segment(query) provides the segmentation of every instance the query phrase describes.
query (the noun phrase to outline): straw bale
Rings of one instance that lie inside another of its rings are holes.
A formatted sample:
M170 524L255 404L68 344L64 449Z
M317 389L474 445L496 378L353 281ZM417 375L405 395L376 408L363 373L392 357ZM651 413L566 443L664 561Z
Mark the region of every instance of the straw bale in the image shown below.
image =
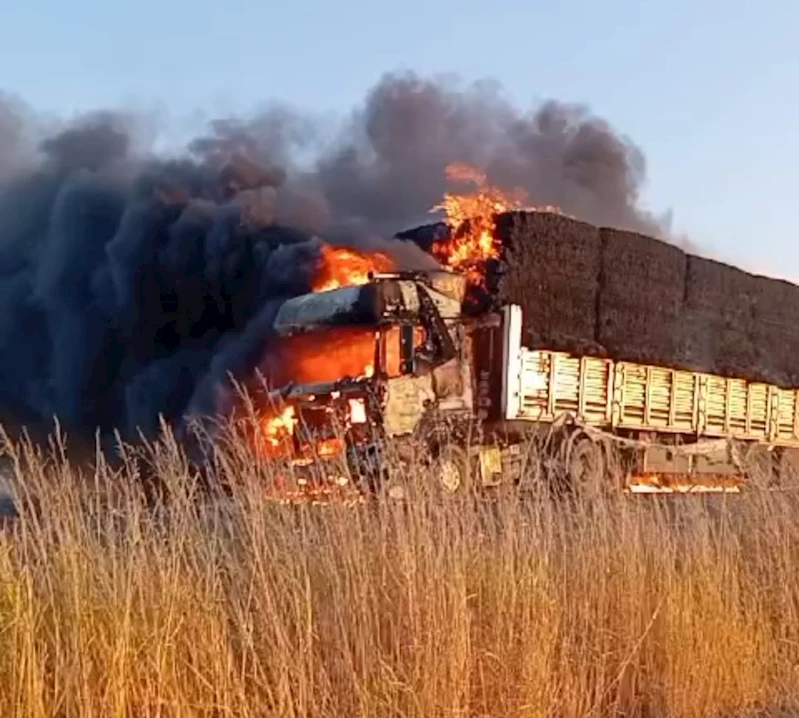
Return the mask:
M537 212L501 214L497 220L498 233L502 241L504 265L499 291L500 301L520 304L523 308L525 333L528 340L536 344L549 344L552 348L568 351L583 351L592 346L596 337L596 306L600 260L599 230L591 225L554 214Z

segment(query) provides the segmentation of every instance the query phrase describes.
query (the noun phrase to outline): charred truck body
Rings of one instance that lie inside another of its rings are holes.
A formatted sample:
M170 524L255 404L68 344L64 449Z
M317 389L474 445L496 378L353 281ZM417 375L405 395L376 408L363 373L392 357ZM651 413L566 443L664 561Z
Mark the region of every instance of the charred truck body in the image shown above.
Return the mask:
M455 493L468 485L492 486L520 481L524 475L524 441L533 434L547 437L550 448L560 453L569 488L584 492L618 489L655 491L734 490L755 465L759 476L778 478L795 463L799 449L799 390L696 372L522 346L522 309L515 304L475 317L462 312L467 280L457 273L437 272L374 274L368 284L303 295L284 302L273 324L279 347L275 371L268 379L285 405L293 407L300 430L294 433L293 463L298 465L345 457L350 472L380 480L386 446L403 458L428 457L444 490ZM281 382L279 366L291 364L291 382ZM312 345L322 349L316 354L295 350ZM609 472L611 460L621 470Z

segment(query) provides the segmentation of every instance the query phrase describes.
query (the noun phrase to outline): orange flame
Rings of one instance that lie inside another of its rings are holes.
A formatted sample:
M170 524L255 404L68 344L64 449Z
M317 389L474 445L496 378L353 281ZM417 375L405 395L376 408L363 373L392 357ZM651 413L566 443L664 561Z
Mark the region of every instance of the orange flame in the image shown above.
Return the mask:
M295 448L292 441L298 422L295 407L290 405L280 410L266 411L261 414L260 421L260 435L258 439L258 447L263 458L287 458L295 455ZM302 449L300 453L304 454L310 451L323 458L332 457L341 454L345 448L344 439L335 436L318 440L313 447L307 446Z
M380 361L380 371L390 377L400 376L402 369L400 327L391 327L384 331L384 338L380 340L373 327L343 326L281 337L270 349L270 360L260 367L268 386L275 388L290 384L311 385L337 381L346 377L357 378L373 376L376 370L376 361ZM345 448L343 440L338 437L315 439L313 446L295 446L294 437L299 422L294 405L280 410L267 407L261 410L258 441L260 455L267 458L305 457L310 450L311 457L330 458L341 454ZM350 400L343 424L367 424L368 420L364 401ZM423 330L415 327L414 336L415 342L420 343L424 338Z
M517 192L515 196L507 195L497 188L490 186L484 174L469 166L457 163L447 166L447 178L452 181L466 183L474 187L473 191L461 194L447 192L442 202L430 210L435 211L443 210L452 237L433 244L432 252L438 261L453 270L465 273L471 284L482 284L484 263L488 260L499 257L499 248L495 233L494 215L522 206L523 195Z
M293 440L299 422L294 406L289 405L281 410L276 409L263 411L260 417L257 446L262 457L268 459L287 458L298 456L327 458L339 455L345 450L345 444L344 439L338 436L316 439L313 444L306 444L296 447Z
M292 335L281 338L270 351L270 362L261 367L268 385L274 388L289 384L310 385L337 381L346 377L356 378L373 376L376 369L375 363L379 356L380 371L390 377L400 376L402 369L399 327L391 327L384 332L384 339L379 341L374 328L343 326L319 331ZM273 458L291 456L295 453L292 438L299 422L293 405L280 411L268 407L261 413L259 442L264 445L262 455ZM345 444L339 439L330 438L316 441L314 451L318 457L330 457L342 453ZM344 424L364 424L369 421L363 401L350 400ZM423 341L425 335L421 329L415 328L414 339L417 344Z
M260 420L260 445L263 455L269 457L275 457L288 455L292 452L291 441L297 422L295 408L291 405L279 410L267 411L262 414Z
M274 367L266 376L271 387L281 387L290 383L307 384L330 382L349 377L371 376L374 372L376 349L375 330L367 327L342 326L311 332L291 335L282 338L274 345L270 352L274 359Z
M525 206L526 196L522 189L507 193L489 184L485 175L474 168L459 162L448 166L446 171L448 180L472 185L474 189L466 193L447 192L442 202L431 209L431 212L443 211L452 237L433 244L432 253L441 264L451 269L465 274L471 284L483 285L486 260L499 258L499 242L496 236L495 215L512 210L524 209L535 211L560 212L559 208L550 206L535 208Z
M341 454L345 448L345 444L343 439L339 437L330 437L317 442L316 449L319 457L325 458Z
M389 256L379 252L367 253L348 247L335 247L323 243L321 250L319 264L312 283L313 292L329 291L340 287L367 284L369 272L384 272L393 269L394 263Z

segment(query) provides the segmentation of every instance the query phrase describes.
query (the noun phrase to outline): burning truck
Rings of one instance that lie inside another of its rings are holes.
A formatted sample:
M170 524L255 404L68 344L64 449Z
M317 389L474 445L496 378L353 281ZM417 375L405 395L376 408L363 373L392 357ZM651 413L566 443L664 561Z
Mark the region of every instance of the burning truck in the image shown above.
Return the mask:
M614 448L627 461L619 489L634 491L737 490L749 466L768 466L770 476L793 467L799 447L796 390L670 368L524 347L522 343L522 311L518 305L507 305L498 312L471 316L462 309L467 281L463 275L444 271L423 273L374 273L368 283L300 296L283 303L274 325L281 360L296 357L295 378L264 397L259 448L267 458L288 457L296 468L342 459L350 476L363 477L373 489L382 479L383 450L390 441L395 454L410 460L425 456L445 493L457 493L472 485L493 486L522 479L525 440L533 433L553 435L572 490L592 493L614 488L609 465Z
M273 324L271 359L264 376L266 385L280 387L262 398L260 404L274 408L263 413L259 449L265 457L291 457L294 466L343 457L351 474L367 479L373 485L382 479L383 453L387 441L408 458L423 447L442 468L444 489L457 492L469 478L466 446L475 414L474 368L471 352L470 334L480 323L464 315L462 307L467 287L467 277L444 270L423 272L374 272L364 284L345 286L292 298L281 305ZM498 457L484 446L479 454L484 460ZM284 375L288 366L291 379Z
M282 302L272 322L268 356L259 368L266 390L258 400L257 449L265 459L285 459L297 470L331 466L330 474L354 477L370 488L402 494L402 485L385 485L385 452L389 446L395 459L427 464L440 489L447 493L520 481L524 474L525 444L532 435L544 436L561 461L569 490L593 494L611 489L654 492L738 490L753 468L772 481L791 471L799 455L799 390L758 378L724 375L682 365L679 356L661 364L608 355L603 349L541 345L526 329L536 318L536 306L492 301L490 269L501 253L495 213L509 207L501 195L481 190L467 204L450 196L445 206L452 231L427 247L442 266L430 271L396 271L387 255L359 252L350 248L323 247L313 291Z
M283 457L297 468L333 463L372 488L382 489L385 448L410 462L422 458L445 493L457 493L471 486L493 486L522 480L525 442L533 435L548 437L550 449L558 455L570 490L594 493L615 488L634 492L737 491L754 467L771 482L791 472L799 456L799 391L792 386L768 381L767 367L751 367L749 376L715 373L661 349L662 363L636 360L633 343L612 355L591 336L549 340L549 346L529 330L542 316L525 298L541 280L529 275L529 287L516 293L521 301L498 303L490 274L502 251L497 222L498 213L519 208L517 202L482 184L480 175L469 175L480 185L473 195L446 197L447 231L425 247L441 264L440 270L395 272L387 255L325 246L312 292L284 301L273 320L268 359L260 366L267 391L261 398L257 448L266 459ZM536 216L562 219L552 207Z
M343 474L377 480L384 466L383 452L395 448L433 465L446 490L519 478L521 448L530 434L545 433L575 487L608 484L607 461L619 449L630 477L673 487L735 482L753 460L772 466L767 476L790 467L797 446L799 367L799 287L714 262L650 237L578 221L551 207L528 208L526 198L497 190L469 166L451 166L450 179L475 185L474 191L444 194L442 222L384 238L388 223L409 221L442 187L398 166L378 192L369 191L382 172L367 172L339 197L331 188L346 189L348 174L302 176L289 186L239 126L221 127L179 159L138 157L124 131L102 116L67 130L42 147L41 158L0 188L3 246L0 252L4 314L0 404L20 427L46 429L52 417L93 455L98 435L109 458L118 455L119 442L156 438L166 422L191 443L192 420L237 414L228 377L257 387L255 445L263 456L301 466L343 466ZM631 205L623 181L606 197L602 192L603 170L587 190L582 172L563 180L598 201L590 213L562 192L547 193L583 216L642 229L651 226ZM410 196L385 191L397 177L424 185ZM536 165L529 176L547 174Z

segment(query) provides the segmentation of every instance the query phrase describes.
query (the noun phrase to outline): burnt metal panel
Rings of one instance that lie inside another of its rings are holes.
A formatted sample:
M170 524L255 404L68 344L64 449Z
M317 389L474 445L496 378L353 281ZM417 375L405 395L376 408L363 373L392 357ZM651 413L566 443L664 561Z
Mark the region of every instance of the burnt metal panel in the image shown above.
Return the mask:
M500 315L491 314L484 317L484 321L471 327L466 341L465 356L472 359L474 370L473 382L474 386L476 415L479 419L489 421L499 419L501 415L502 373L503 359L503 336ZM488 321L489 317L495 321Z
M380 308L373 285L345 287L324 292L304 294L288 300L281 305L273 324L273 329L276 334L283 335L326 327L348 325L378 325L380 320Z
M410 374L414 372L415 365L414 358L415 334L413 325L409 323L403 323L400 328L401 358L401 372L404 374Z
M432 376L428 375L416 377L410 376L404 376L388 380L386 384L386 398L384 412L384 428L387 436L397 436L411 434L419 424L426 411L426 404L435 402L435 395L432 385Z

